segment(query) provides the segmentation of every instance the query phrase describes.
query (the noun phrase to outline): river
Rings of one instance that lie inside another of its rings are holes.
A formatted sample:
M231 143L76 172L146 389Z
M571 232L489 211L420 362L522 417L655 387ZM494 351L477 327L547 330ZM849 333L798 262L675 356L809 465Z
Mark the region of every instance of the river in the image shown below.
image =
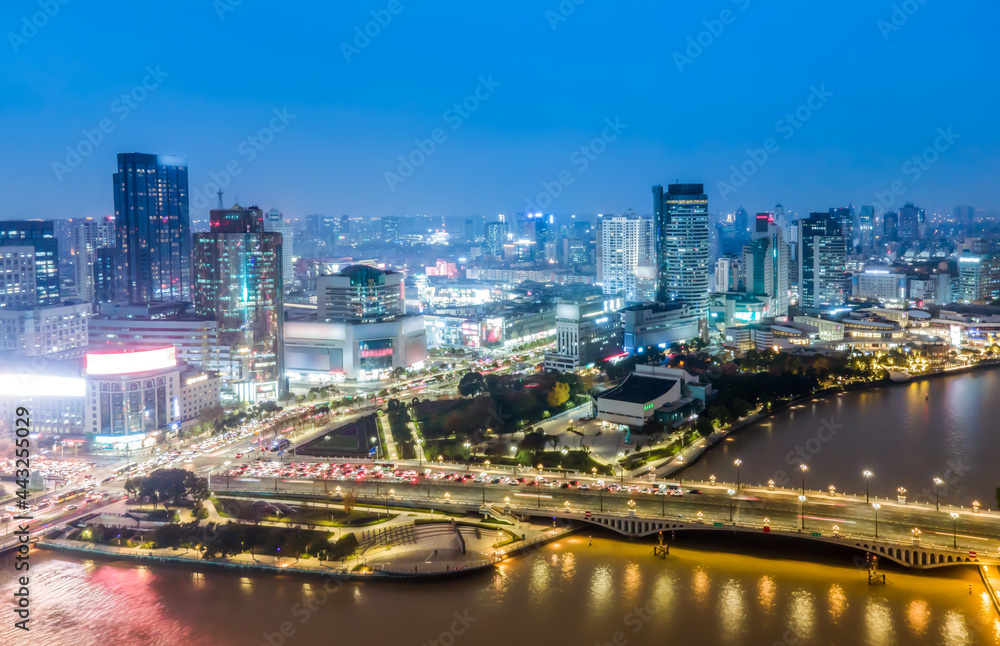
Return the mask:
M140 566L121 562L80 560L42 551L32 552L31 583L32 614L30 634L15 630L8 610L0 627L0 643L5 645L84 646L98 645L227 646L346 644L427 644L485 646L517 644L590 645L599 644L804 644L939 645L1000 644L1000 623L973 568L918 574L891 570L887 586L869 586L864 572L853 568L843 554L794 555L794 560L775 549L757 546L749 553L735 553L730 545L700 545L698 550L674 546L666 560L654 557L649 543L625 542L600 533L589 546L587 536L580 533L500 565L495 571L433 582L370 582L332 585L328 594L322 580ZM4 567L0 587L6 606L12 592L11 568Z
M997 509L995 493L1000 481L996 458L1000 455L1000 370L990 369L841 394L803 403L734 434L680 474L686 479L708 479L710 475L731 483L737 476L734 460L741 459L739 478L744 482L765 484L770 479L789 487L801 487L800 463L807 465L806 488L824 490L833 484L839 492L865 493L864 469L871 471L870 488L872 496L896 496L898 487L906 488L908 498L935 501L934 477L945 481L939 488L941 503L969 507L975 499L985 508Z

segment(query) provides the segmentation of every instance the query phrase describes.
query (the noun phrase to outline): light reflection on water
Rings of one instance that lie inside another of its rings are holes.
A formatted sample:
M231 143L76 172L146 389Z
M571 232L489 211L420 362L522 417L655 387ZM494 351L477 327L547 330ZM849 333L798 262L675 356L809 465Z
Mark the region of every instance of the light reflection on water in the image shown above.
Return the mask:
M152 568L98 561L89 564L45 552L32 552L33 629L29 637L14 633L10 622L0 622L0 644L63 646L126 644L130 646L256 646L288 620L295 633L283 642L287 646L329 643L332 633L345 643L427 643L449 629L458 612L476 618L466 635L454 643L483 646L517 643L605 644L621 632L629 645L674 643L723 644L941 644L945 646L1000 644L1000 622L973 569L917 574L888 571L889 585L873 587L845 556L843 566L672 547L667 559L654 558L649 544L619 542L603 537L593 547L568 541L506 562L493 573L433 582L347 584L326 595L322 580ZM8 567L0 570L0 594L9 599L12 591ZM319 608L302 622L293 610L305 600Z

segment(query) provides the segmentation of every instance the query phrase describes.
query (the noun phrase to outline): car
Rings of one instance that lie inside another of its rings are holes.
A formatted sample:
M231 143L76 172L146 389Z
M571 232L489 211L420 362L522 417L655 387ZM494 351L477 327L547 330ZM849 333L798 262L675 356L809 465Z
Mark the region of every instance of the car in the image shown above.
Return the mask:
M697 489L691 489L687 492L690 494L700 494L702 493L701 490Z
M79 509L79 506L75 504L69 504L71 505L67 505L65 509L68 511L71 511Z

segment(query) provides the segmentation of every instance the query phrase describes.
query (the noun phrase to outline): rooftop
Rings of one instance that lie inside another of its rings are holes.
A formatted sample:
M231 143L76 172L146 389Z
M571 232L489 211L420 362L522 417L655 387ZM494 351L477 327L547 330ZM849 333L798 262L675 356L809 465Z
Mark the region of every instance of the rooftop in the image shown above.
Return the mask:
M632 403L645 403L660 397L670 391L677 383L677 379L666 379L638 376L632 374L624 382L615 388L604 392L598 395L598 399L607 399Z

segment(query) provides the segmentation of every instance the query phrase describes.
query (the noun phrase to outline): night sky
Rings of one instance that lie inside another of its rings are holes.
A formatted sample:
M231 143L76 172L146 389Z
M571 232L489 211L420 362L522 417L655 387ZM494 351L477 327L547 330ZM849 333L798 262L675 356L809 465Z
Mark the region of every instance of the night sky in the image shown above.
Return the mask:
M488 216L539 208L556 214L651 211L650 185L678 180L705 183L712 212L769 209L778 201L801 214L838 205L876 203L876 191L894 207L911 200L931 212L962 204L998 208L1000 41L994 36L1000 9L995 3L859 0L815 3L711 0L690 3L589 0L438 2L422 0L268 3L257 0L193 0L181 2L6 0L0 6L0 107L3 149L0 218L101 216L113 211L111 180L118 151L187 155L194 217L215 205L213 176L228 182L225 201L279 208L288 214ZM741 185L732 165L754 171ZM921 166L907 161L931 148ZM747 150L768 147L767 160ZM416 163L400 169L400 155ZM894 181L901 196L887 197Z

